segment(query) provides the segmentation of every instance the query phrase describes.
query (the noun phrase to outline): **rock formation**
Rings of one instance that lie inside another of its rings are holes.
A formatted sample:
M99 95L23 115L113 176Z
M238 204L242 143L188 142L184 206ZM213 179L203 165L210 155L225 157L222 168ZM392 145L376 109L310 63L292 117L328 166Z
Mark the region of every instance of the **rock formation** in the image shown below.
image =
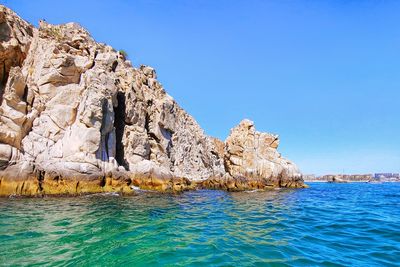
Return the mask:
M256 132L252 122L245 120L233 130L225 143L217 139L208 137L193 118L182 109L165 91L157 79L155 70L147 66L133 67L123 54L106 45L96 42L87 31L77 24L51 25L41 20L38 30L17 16L14 12L0 5L0 59L1 63L0 109L0 196L18 194L32 196L48 194L75 194L113 191L132 192L132 186L164 191L178 191L200 187L240 190L280 186L285 187L303 187L302 175L292 163L282 158L276 150L279 142L277 136Z
M255 130L254 123L246 119L241 122L238 126L232 129L230 134L224 143L215 141L217 149L221 158L224 158L224 163L227 176L220 179L209 179L204 182L205 187L232 190L240 190L263 189L271 187L303 187L302 175L296 166L289 161L281 157L277 150L279 143L278 136L267 133L261 133Z

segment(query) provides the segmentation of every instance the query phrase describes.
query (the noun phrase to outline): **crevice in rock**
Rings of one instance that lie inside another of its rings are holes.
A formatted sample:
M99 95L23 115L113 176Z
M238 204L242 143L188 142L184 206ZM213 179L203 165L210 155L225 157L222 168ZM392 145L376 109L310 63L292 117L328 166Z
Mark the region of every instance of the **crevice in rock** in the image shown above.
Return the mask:
M112 65L112 69L111 67L112 72L116 72L115 71L118 65L118 61L114 61Z
M104 175L102 178L101 176L100 186L103 187L106 185L106 178Z
M166 148L166 149L167 156L170 160L171 158L172 149L173 145L171 140L170 139Z
M0 105L1 105L3 100L3 96L4 92L8 77L8 72L6 70L6 66L5 61L3 61L2 74L1 80L0 83Z
M150 121L151 121L149 112L146 112L145 117L145 129L149 138L155 141L157 142L155 143L160 143L160 140L155 133L151 131L150 126ZM150 99L148 102L148 106L152 105L152 101Z
M125 128L126 106L125 102L126 98L124 92L118 92L117 97L118 106L114 108L114 125L116 137L116 153L115 158L118 164L122 166L123 166L127 171L129 166L125 160L125 154L123 142L122 143Z
M148 113L146 112L145 116L145 120L144 127L147 133L149 133L150 130L149 127L150 129L149 125L150 121L150 117Z
M160 143L160 139L156 136L156 134L152 132L148 132L148 136L152 139L154 140L159 144Z
M105 139L104 145L105 143L105 152L106 158L103 160L108 160L109 158L109 154L108 154L109 152L109 148L108 144L109 138L110 133L107 133L105 136L104 141Z
M23 190L25 185L25 180L22 184L20 191L21 196L23 194Z
M153 103L152 100L148 100L147 103L147 111L145 113L145 124L144 126L147 133L150 134L150 117L149 110Z
M28 88L27 84L24 89L24 93L21 100L26 103L27 103Z
M43 170L39 170L37 174L38 183L39 191L43 191L43 183L45 175L45 171Z
M99 147L97 153L96 151L96 156L102 161L108 161L109 157L108 152L108 144L107 144L109 132L108 134L105 129L107 121L106 121L108 109L108 104L107 100L103 100L105 101L102 101L102 115L103 113L102 119L100 133L101 131L101 137Z

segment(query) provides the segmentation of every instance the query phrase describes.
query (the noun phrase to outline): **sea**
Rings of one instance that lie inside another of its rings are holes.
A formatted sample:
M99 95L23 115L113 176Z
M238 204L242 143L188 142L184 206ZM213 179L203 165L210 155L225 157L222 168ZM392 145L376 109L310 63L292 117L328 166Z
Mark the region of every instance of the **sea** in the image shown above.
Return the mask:
M209 190L190 191L179 194L164 194L142 191L133 196L121 196L117 194L100 194L77 197L11 198L0 198L0 266L400 266L400 183L367 184L363 183L332 184L328 183L310 183L307 189L236 192Z

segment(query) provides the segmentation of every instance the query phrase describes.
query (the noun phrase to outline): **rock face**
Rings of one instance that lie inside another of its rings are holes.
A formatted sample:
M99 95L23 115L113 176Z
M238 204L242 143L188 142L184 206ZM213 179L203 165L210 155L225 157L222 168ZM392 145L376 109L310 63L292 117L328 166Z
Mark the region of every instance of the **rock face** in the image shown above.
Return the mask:
M132 186L165 191L177 191L199 187L219 188L214 184L239 183L248 184L241 189L264 188L268 186L303 187L301 175L294 165L281 157L277 151L278 137L269 134L256 132L253 123L246 120L233 130L225 143L205 135L197 122L178 105L157 80L155 70L147 66L133 67L123 54L104 44L97 43L86 30L77 24L51 25L41 20L39 30L33 27L4 6L0 6L0 59L1 63L0 109L0 195L20 194L33 196L47 194L73 194L114 191L132 192ZM220 188L236 190L236 187L221 186Z
M279 143L278 136L267 133L261 133L255 130L254 123L248 120L243 120L238 126L232 129L230 134L225 143L225 165L228 172L232 177L246 177L252 179L256 179L265 178L270 186L296 187L302 182L301 177L301 173L295 165L289 161L281 157L277 150Z
M228 174L221 179L210 179L204 182L205 187L225 189L235 191L257 189L263 189L273 187L303 187L304 185L301 174L297 167L289 161L281 157L277 150L279 143L278 136L267 133L261 133L255 130L254 123L246 119L241 122L238 126L232 129L230 134L226 140L223 150L219 150L220 156L224 158L225 169Z

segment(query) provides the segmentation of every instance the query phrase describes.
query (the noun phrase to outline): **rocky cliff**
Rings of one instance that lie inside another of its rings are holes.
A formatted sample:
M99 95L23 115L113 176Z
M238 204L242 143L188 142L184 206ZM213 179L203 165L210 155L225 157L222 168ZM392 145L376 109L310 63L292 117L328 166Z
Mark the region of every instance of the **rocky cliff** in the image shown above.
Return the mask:
M77 24L51 25L41 20L38 30L17 16L14 12L0 5L0 76L0 196L18 194L32 196L48 194L74 194L115 191L131 193L133 186L163 191L177 191L202 187L235 190L275 187L304 187L303 180L296 166L281 157L277 150L279 141L277 136L256 131L252 122L245 119L233 130L225 142L207 136L195 120L178 105L172 97L167 94L157 79L155 70L147 66L133 67L123 54L105 44L97 43L86 30Z

